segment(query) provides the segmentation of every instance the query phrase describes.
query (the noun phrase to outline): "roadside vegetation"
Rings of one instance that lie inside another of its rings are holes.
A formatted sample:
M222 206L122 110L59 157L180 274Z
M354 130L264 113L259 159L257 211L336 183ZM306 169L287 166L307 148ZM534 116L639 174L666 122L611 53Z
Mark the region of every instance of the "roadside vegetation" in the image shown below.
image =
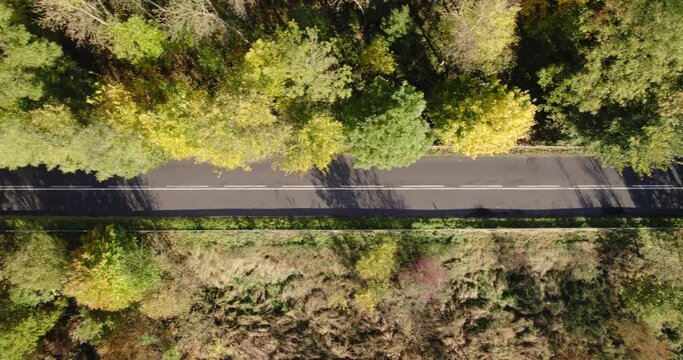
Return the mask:
M175 230L190 231L213 230L414 230L469 229L523 228L672 228L683 227L683 219L678 217L627 217L613 216L591 217L535 217L531 218L517 217L464 217L452 218L445 217L433 218L387 217L147 217L141 216L129 217L25 216L2 216L0 220L0 230L11 231L22 231L29 223L31 227L37 226L42 229L61 231L79 231L92 229L104 223L115 225L129 230L154 231Z
M332 159L345 152L355 157L357 167L387 169L406 166L429 153L431 144L446 147L448 153L476 156L511 153L517 144L579 146L617 169L629 166L642 174L670 165L683 150L683 93L680 86L683 69L683 37L678 35L683 18L681 1L549 0L347 1L266 2L242 0L6 0L0 8L0 167L11 168L41 164L68 172L82 170L95 173L98 178L133 177L171 160L194 159L225 169L245 168L258 161L275 158L274 167L288 173L304 173L313 167L324 171Z
M0 264L0 349L3 359L54 358L148 359L389 358L403 359L448 358L573 359L674 359L683 355L683 321L682 232L678 230L533 231L526 232L380 233L347 232L287 233L240 233L206 232L135 233L109 224L83 234L46 233L25 224L21 233L2 233Z

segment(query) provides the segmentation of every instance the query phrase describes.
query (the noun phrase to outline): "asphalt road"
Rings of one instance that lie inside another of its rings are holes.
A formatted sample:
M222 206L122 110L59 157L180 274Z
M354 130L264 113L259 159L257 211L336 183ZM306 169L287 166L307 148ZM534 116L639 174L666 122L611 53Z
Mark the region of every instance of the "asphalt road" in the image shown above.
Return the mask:
M642 179L629 171L620 174L615 170L603 167L597 160L585 157L488 157L475 160L456 157L426 157L410 167L388 171L352 169L350 158L340 158L332 164L327 175L313 170L303 177L271 170L271 163L256 164L251 171L226 171L221 173L211 166L188 161L171 163L132 180L114 179L99 183L91 175L82 173L66 174L41 168L26 168L13 171L0 171L0 208L2 214L106 215L334 215L357 216L380 215L431 216L491 216L496 215L551 216L621 214L628 215L683 215L683 166L677 166L667 171L657 171L650 177Z

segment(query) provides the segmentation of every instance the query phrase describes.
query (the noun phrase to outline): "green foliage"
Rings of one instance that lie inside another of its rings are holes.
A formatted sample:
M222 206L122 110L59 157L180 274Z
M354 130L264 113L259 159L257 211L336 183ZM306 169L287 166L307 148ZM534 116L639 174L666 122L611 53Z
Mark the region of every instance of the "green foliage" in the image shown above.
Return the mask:
M75 297L78 303L92 309L112 311L121 310L142 299L145 294L155 289L160 281L159 271L152 260L148 250L139 248L134 237L113 227L109 227L102 229L94 230L85 238L86 243L77 253L67 272L67 280L63 290L64 295Z
M163 54L163 42L165 37L162 31L154 24L146 21L142 16L135 15L123 22L117 22L111 25L107 29L107 34L111 43L111 50L117 58L127 60L136 65L146 61L155 60Z
M413 24L408 5L404 5L399 8L394 8L386 18L382 19L381 26L382 31L385 33L389 42L394 42L405 35L412 30Z
M588 21L584 29L586 37L593 40L581 49L586 62L578 71L562 81L548 100L556 106L574 105L579 111L595 114L603 107L616 104L621 106L648 101L652 93L656 93L666 89L665 85L673 80L683 72L683 39L676 34L683 19L683 4L676 1L655 2L644 0L637 0L626 3L606 2L605 7Z
M516 17L521 8L518 4L503 0L465 0L460 2L451 9L444 7L440 8L438 22L433 28L432 32L435 43L443 57L463 71L470 71L477 70L489 74L495 74L504 69L512 59L511 47L518 41L515 31Z
M666 167L680 154L683 135L681 118L664 113L663 106L674 98L678 87L677 80L683 70L683 43L676 34L677 24L683 21L683 6L677 2L654 2L639 0L623 5L607 1L603 7L586 20L581 33L588 41L576 42L582 58L580 66L552 64L539 72L539 83L549 92L547 108L554 120L566 123L575 134L577 139L588 145L597 156L607 164L622 169L630 165L640 174L650 173L652 169Z
M43 86L35 73L36 70L44 69L54 64L56 59L61 56L62 52L56 44L37 38L29 33L24 26L14 24L12 20L13 10L5 4L0 4L0 85L0 115L4 121L5 115L1 113L15 106L20 99L27 98L33 100L39 100L43 95Z
M8 280L11 285L10 294L12 301L19 305L33 306L53 300L60 292L66 256L63 243L44 233L38 232L31 232L18 235L19 249L5 260L0 275Z
M384 79L378 79L369 86L346 106L343 117L351 128L348 134L348 141L351 155L355 156L355 166L362 168L369 168L374 166L381 169L388 169L407 166L418 160L432 143L428 124L420 117L426 105L422 93L406 83L397 88Z
M287 150L285 157L274 164L275 167L287 173L298 173L302 175L312 168L316 168L324 172L332 160L343 152L345 139L342 124L330 116L322 114L316 114L298 131L292 144Z
M255 42L245 57L246 69L246 79L253 84L254 88L268 95L278 97L296 98L303 97L311 101L332 103L336 100L346 98L351 94L347 86L350 81L351 68L339 64L338 60L334 55L334 43L329 41L320 41L317 30L313 28L302 30L294 22L290 22L286 29L278 31L273 39L260 39Z
M473 157L480 155L489 155L509 152L512 147L516 145L518 140L526 137L534 121L535 109L528 95L516 89L509 91L496 82L491 83L483 82L470 78L462 78L461 80L449 81L436 92L430 102L429 109L430 118L435 125L435 134L441 143L451 147L454 152Z
M397 65L393 55L389 46L389 42L383 37L376 37L361 53L359 59L360 66L362 71L369 74L382 74L387 75L393 73L396 69Z
M110 331L116 327L116 322L113 317L107 314L103 314L95 313L85 310L77 326L72 330L70 334L73 339L81 343L88 343L96 345L100 342L108 331Z
M0 351L3 359L12 360L22 360L27 358L32 352L38 348L38 340L46 334L52 328L62 315L66 304L60 303L53 307L38 308L27 310L15 307L9 307L2 310L2 322L0 322Z

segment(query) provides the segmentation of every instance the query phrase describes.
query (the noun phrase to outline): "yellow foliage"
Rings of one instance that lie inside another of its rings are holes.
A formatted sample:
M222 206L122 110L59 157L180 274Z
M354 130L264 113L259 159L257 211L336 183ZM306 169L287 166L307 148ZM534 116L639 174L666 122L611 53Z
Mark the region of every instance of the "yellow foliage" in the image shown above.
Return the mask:
M376 284L356 294L354 298L354 305L357 309L370 312L374 311L377 306L381 301L387 291L386 287L380 284Z
M442 94L441 104L436 105L441 108L434 111L436 127L434 132L442 144L451 147L453 151L472 157L505 153L515 146L517 141L527 136L529 129L533 125L536 108L532 103L528 95L517 90L507 91L501 86L496 84L467 89L471 93L463 99L459 99L458 89L453 90L457 93L451 93L452 89L446 90L446 94Z
M275 164L276 167L288 173L295 173L304 174L313 167L324 171L332 160L343 151L344 145L344 136L342 124L331 117L327 115L319 115L313 117L297 134L293 144L289 148L284 158Z
M398 266L396 256L398 249L398 244L394 241L387 241L376 246L366 253L356 264L356 269L361 278L366 281L378 283L387 282Z
M359 60L362 71L371 74L390 74L394 72L397 66L396 62L389 46L389 42L383 37L377 37L361 52Z

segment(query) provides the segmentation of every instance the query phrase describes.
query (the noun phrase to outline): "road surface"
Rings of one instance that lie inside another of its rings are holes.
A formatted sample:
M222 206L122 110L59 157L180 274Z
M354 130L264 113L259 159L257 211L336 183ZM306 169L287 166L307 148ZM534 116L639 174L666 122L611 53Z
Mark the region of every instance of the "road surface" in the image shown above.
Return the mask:
M489 216L504 215L527 216L612 215L683 215L683 166L677 166L667 171L657 171L650 177L643 179L628 171L622 174L601 165L597 160L586 157L487 157L474 160L460 157L426 157L410 167L388 171L352 169L350 158L341 158L333 162L327 174L312 170L306 176L288 175L272 170L269 162L255 164L250 172L238 170L221 172L209 165L186 161L170 163L142 176L130 180L116 179L98 183L91 175L82 173L66 174L41 168L26 168L14 171L0 171L1 214L104 215L172 215L176 216L237 215L330 215L356 216L381 215L425 216Z

